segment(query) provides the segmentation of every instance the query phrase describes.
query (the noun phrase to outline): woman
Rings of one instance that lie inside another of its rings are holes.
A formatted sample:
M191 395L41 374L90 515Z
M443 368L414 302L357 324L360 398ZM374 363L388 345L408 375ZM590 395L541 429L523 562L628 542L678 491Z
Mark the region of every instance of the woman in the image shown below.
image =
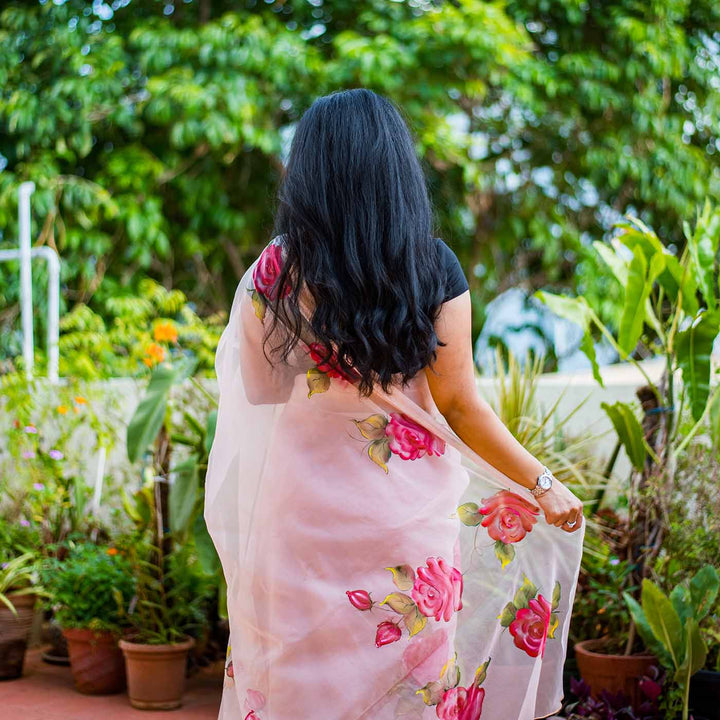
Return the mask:
M470 300L467 283L452 251L432 234L431 213L425 182L406 126L391 102L366 90L350 90L318 99L299 122L280 191L274 238L242 279L216 359L221 394L217 431L208 469L205 516L227 579L231 645L220 717L226 720L336 720L413 718L523 720L550 715L560 707L563 658L582 541L582 504L515 440L477 393L471 350Z

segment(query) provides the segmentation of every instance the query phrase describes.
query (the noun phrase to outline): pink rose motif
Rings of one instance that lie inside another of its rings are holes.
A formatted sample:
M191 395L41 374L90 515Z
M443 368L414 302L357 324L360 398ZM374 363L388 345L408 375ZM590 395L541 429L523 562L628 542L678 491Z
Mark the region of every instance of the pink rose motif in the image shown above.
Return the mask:
M537 521L539 510L530 502L516 494L507 490L502 490L488 499L483 499L483 504L478 511L484 517L481 524L488 529L489 536L494 540L509 544L521 541L532 528Z
M442 620L449 621L453 612L462 609L462 600L463 580L461 572L450 565L442 558L429 557L426 561L427 567L418 568L412 591L412 598L416 603L420 612L427 617L434 617L436 621Z
M529 607L519 609L509 628L514 640L515 645L532 657L543 657L549 627L552 608L550 603L540 594L529 601Z
M444 628L430 633L424 632L412 637L402 656L403 671L410 674L415 682L420 686L425 685L439 677L448 658L448 633Z
M259 718L254 711L250 711L245 717L244 720L260 720Z
M328 361L322 362L328 355L327 350L323 344L318 342L309 343L309 353L318 370L326 374L330 377L343 379L350 382L353 379L339 367L337 358L335 354L330 357Z
M405 460L413 460L423 457L424 455L437 456L443 455L445 451L445 442L435 436L423 427L401 414L392 413L385 429L386 434L389 438L390 451Z
M377 626L376 638L375 643L378 648L397 641L401 638L402 632L400 628L397 624L390 621L384 621Z
M485 690L472 684L469 688L457 687L447 690L436 707L437 717L441 720L479 720L481 716L483 703L485 695Z
M253 271L253 281L256 291L268 300L273 301L277 298L278 290L276 283L282 268L282 250L280 246L274 243L270 243L262 253ZM290 287L285 285L282 293L282 297L286 297L290 292Z
M346 591L346 594L351 604L357 609L363 611L372 609L373 603L368 592L364 590L355 590L353 591Z
M263 693L257 690L252 689L248 689L246 697L246 708L252 711L257 711L262 710L266 703L266 699Z

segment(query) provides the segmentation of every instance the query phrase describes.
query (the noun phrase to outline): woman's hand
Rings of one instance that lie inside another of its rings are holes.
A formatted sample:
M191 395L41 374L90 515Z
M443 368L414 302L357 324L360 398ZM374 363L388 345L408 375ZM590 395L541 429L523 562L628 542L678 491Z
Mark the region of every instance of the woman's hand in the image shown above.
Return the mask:
M567 487L555 479L550 489L542 495L535 499L543 511L547 522L570 533L577 531L582 527L583 519L583 504Z

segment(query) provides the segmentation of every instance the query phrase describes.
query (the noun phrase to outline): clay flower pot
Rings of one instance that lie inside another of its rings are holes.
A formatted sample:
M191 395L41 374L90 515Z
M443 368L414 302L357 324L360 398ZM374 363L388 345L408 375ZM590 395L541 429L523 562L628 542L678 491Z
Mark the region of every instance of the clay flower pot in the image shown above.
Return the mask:
M125 657L130 702L133 707L145 710L170 710L180 706L185 687L186 669L188 652L194 645L194 639L190 638L180 643L160 645L143 644L120 639L119 645Z
M76 690L82 693L96 695L118 693L125 689L126 683L124 662L122 652L119 648L117 635L107 631L95 631L88 629L66 629L62 631L68 645L70 663Z
M611 693L623 692L630 700L634 708L638 708L643 699L638 683L641 677L647 673L652 666L658 664L658 660L654 655L647 653L632 655L605 654L601 651L605 645L604 639L581 641L574 646L576 659L581 676L590 687L592 696L598 697L602 690L606 690Z
M8 598L16 609L17 617L4 604L0 605L0 679L14 679L22 676L24 661L28 638L33 623L36 595L18 595L8 594Z

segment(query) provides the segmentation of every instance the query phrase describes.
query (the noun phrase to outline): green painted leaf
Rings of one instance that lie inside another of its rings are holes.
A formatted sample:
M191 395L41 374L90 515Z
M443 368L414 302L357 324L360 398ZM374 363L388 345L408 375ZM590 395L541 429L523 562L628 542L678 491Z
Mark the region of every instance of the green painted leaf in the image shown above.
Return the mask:
M257 291L253 289L251 298L256 317L261 320L264 320L267 304L265 300Z
M479 512L479 507L476 503L468 502L458 507L457 512L459 518L464 525L469 526L478 526L482 521L483 517Z
M403 622L408 631L410 637L414 636L423 630L427 623L427 617L421 614L416 606L403 615Z
M682 661L684 650L684 637L682 623L669 598L650 580L644 579L642 583L641 598L641 603L644 614L655 638L660 642L670 655L673 663L673 667L677 668Z
M198 499L198 455L192 455L173 468L173 479L169 494L169 502L170 527L173 532L177 533L185 531L191 518Z
M307 370L306 378L308 389L308 398L312 397L315 394L326 392L330 386L330 379L328 375L314 367Z
M484 682L487 676L487 671L491 661L491 658L488 658L483 664L478 667L474 676L473 684L478 687Z
M386 415L380 413L369 416L363 420L352 420L364 438L372 440L382 439L385 435L385 430L388 423L388 419Z
M548 638L553 639L558 628L559 624L559 616L555 613L550 614L550 622L548 628Z
M701 311L690 327L676 334L676 352L684 383L688 391L692 416L696 421L700 419L706 407L710 393L711 359L712 347L720 329L720 312L711 313L706 311Z
M601 404L611 421L619 440L623 446L632 465L638 470L642 470L645 462L646 454L646 447L642 427L629 406L619 401L611 405L605 402Z
M720 587L720 580L717 569L708 563L696 573L689 583L690 599L693 611L693 617L699 622L706 617L713 607Z
M500 622L503 627L508 627L512 622L514 620L517 613L518 609L512 602L509 602L504 608L499 618Z
M517 609L528 607L529 601L531 599L537 594L537 588L526 576L524 578L522 586L517 590L513 600L513 603Z
M494 547L496 555L500 561L503 569L515 558L515 549L513 545L504 543L501 541L496 541Z
M561 597L561 585L557 580L553 588L552 601L552 608L553 610L558 608L560 603Z
M386 596L386 598L379 605L386 605L392 609L395 612L403 615L412 611L416 608L416 604L411 597L403 593L395 592Z
M397 566L384 568L392 573L393 577L393 581L396 587L401 591L410 590L413 586L415 578L415 573L413 569L410 565L401 565Z
M386 436L385 438L371 442L368 447L368 454L371 459L387 473L388 473L387 463L392 455L389 444L389 440Z

